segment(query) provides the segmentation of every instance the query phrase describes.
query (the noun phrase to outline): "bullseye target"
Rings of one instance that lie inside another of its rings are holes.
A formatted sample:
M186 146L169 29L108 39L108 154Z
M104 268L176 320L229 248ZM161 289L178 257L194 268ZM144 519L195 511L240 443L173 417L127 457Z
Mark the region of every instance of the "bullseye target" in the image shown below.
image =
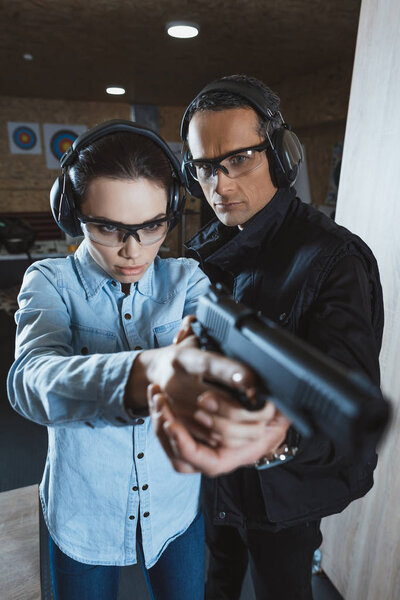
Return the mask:
M79 135L86 131L87 129L86 125L64 124L55 124L45 123L43 126L45 149L46 149L46 163L48 168L53 169L60 169L60 160L63 155L73 143Z
M59 160L62 156L68 149L73 143L78 136L78 134L71 130L60 130L53 135L51 139L50 144L51 151L54 157Z
M40 140L39 125L36 123L7 122L9 138L10 150L12 154L41 154L41 145Z
M31 128L26 126L21 126L23 127L18 127L14 130L13 135L13 140L16 145L20 148L24 150L29 150L34 147L37 141L37 136Z

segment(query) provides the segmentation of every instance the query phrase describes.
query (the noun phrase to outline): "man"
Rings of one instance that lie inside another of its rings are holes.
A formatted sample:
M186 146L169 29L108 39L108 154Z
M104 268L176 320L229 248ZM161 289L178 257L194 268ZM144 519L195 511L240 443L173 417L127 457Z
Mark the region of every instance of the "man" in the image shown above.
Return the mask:
M279 98L259 80L243 76L232 76L210 83L189 105L182 123L182 135L186 146L185 167L188 189L194 193L202 192L217 216L188 243L190 252L213 282L219 281L228 286L237 300L262 313L348 367L365 372L376 384L380 383L378 358L383 328L383 302L376 261L362 240L297 198L293 186L301 160L301 150L296 137L289 131L279 111ZM204 482L204 503L206 515L206 537L211 552L206 596L208 600L236 600L239 596L249 557L252 576L257 599L304 600L311 598L311 564L314 551L321 543L320 518L341 511L353 500L365 494L373 484L372 472L377 463L372 440L370 451L356 459L346 455L320 434L310 440L301 438L293 428L286 426L285 446L298 448L296 456L280 466L263 470L246 467ZM164 445L178 470L198 470L213 475L220 473L209 449L204 450L175 418L164 395L153 396L154 419Z

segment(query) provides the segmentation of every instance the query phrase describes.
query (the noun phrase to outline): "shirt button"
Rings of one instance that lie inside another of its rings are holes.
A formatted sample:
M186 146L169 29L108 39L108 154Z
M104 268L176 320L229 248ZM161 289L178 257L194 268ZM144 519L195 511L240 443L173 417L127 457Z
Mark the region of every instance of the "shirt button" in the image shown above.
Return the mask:
M130 515L129 518L130 520L134 520L135 518L135 516L134 515Z
M89 351L87 347L82 347L81 350L81 354L83 355L87 355Z
M111 281L111 285L115 287L117 286L117 283L115 281Z
M136 492L137 490L138 492L138 486L134 486L133 485L132 490Z
M224 519L226 517L226 513L222 511L222 512L219 513L219 517L220 519Z
M147 485L149 484L146 484L142 486L142 490L147 490L149 486Z
M142 515L146 518L151 514L148 512L146 512Z
M125 314L124 316L126 320L130 320L131 318L131 314L129 313L125 313Z
M143 458L144 454L145 453L141 452L137 455L137 459L138 457L139 459Z
M144 424L144 419L140 418L139 417L136 421L136 424L140 425Z
M133 349L136 350L141 350L144 349L140 346L137 346Z

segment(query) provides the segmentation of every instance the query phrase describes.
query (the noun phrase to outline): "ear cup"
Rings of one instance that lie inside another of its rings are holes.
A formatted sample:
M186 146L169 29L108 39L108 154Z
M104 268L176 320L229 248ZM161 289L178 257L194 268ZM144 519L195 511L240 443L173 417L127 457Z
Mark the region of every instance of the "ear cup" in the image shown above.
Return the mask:
M186 200L186 195L181 193L182 186L180 182L174 176L172 185L170 191L170 195L168 205L171 211L175 216L169 225L168 231L171 231L179 222L184 209L185 204Z
M301 145L297 136L286 126L282 126L277 130L275 130L272 136L272 140L273 147L267 151L269 162L271 178L275 186L280 187L290 187L295 183L303 157L303 153Z
M62 231L72 237L77 237L83 235L80 225L80 223L76 216L75 209L75 204L73 198L73 190L67 173L64 173L55 180L50 192L50 205L53 216L56 222Z
M205 196L201 187L200 183L194 179L189 170L185 165L185 161L189 159L190 153L187 148L184 154L181 169L183 176L185 189L193 196L200 199L205 199Z

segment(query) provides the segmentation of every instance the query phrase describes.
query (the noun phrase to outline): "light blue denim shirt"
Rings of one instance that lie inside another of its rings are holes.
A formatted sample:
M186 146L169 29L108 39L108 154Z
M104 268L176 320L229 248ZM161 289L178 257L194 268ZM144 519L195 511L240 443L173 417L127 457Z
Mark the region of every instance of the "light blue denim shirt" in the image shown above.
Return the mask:
M148 568L154 564L168 544L187 529L197 514L200 479L198 475L177 474L173 469L152 429L150 418L130 419L123 407L124 390L133 363L140 349L147 349L170 344L179 329L183 315L194 313L197 299L208 288L208 281L194 260L188 259L156 259L136 285L132 284L130 295L124 295L118 282L114 281L93 261L83 241L74 256L62 259L47 259L33 264L26 272L19 297L19 309L16 314L17 330L16 359L8 376L8 391L11 404L22 416L48 427L48 454L40 491L45 519L51 535L62 551L76 560L89 564L124 565L136 563L136 526L140 522L145 563Z

